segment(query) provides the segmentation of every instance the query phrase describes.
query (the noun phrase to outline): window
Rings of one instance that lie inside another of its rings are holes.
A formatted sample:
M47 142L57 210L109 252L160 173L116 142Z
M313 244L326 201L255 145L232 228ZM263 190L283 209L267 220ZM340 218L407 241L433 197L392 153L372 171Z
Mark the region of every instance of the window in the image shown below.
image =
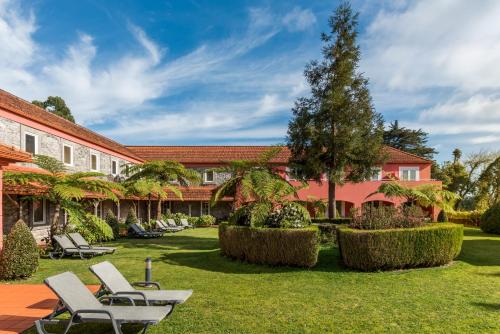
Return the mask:
M46 204L45 200L38 200L32 202L32 220L33 226L40 225L45 225L46 217Z
M73 165L73 147L68 145L63 145L63 160L64 164L69 165Z
M25 151L34 155L38 153L37 143L38 139L37 136L29 133L25 133Z
M205 171L204 174L204 183L213 183L215 179L214 176L214 171Z
M400 167L399 172L399 176L401 180L408 181L419 181L419 167Z
M118 173L118 165L117 161L113 160L112 163L111 167L111 171L112 175L117 175Z
M372 181L380 181L382 178L382 169L379 167L377 167L372 169L372 173L373 173L370 179Z
M201 215L210 215L210 206L208 202L202 202L201 205Z
M90 158L90 169L93 171L98 171L99 169L99 162L98 155L96 154L91 153Z

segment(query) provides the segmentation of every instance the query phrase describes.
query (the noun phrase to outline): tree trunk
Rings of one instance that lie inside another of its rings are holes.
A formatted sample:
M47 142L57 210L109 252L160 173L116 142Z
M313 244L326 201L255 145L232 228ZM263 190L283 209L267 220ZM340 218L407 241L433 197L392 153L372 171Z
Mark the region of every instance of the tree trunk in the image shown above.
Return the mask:
M234 207L236 211L238 209L243 205L243 196L241 188L241 182L237 182L235 186Z
M330 180L328 182L328 218L333 219L337 218L336 213L337 212L336 207L336 184Z
M50 237L50 242L52 242L53 236L57 233L59 222L60 213L61 209L61 205L58 201L56 204L55 202L54 215L51 224L50 228L50 232L49 239Z
M148 199L148 224L151 220L151 196L149 196Z
M157 220L161 220L162 218L162 211L161 206L162 202L160 198L158 199L157 208Z

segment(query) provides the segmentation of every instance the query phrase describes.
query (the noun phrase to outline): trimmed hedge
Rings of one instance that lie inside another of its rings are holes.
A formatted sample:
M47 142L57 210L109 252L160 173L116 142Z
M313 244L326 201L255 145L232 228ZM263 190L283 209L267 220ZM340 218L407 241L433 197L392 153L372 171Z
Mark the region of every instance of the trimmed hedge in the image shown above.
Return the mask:
M246 261L250 263L274 265L282 265L304 267L313 267L317 262L319 250L319 232L317 227L313 226L297 229L257 228L242 226L235 226L225 223L219 224L219 241L221 250L224 255L234 259Z
M480 222L483 212L478 210L473 210L475 211L457 211L449 213L447 213L449 222L453 223L466 225L471 226L476 226L476 227L480 226Z
M487 210L484 213L481 218L480 228L483 232L495 234L500 234L500 202L492 206Z
M3 249L0 254L0 278L5 279L13 279L30 277L37 269L39 264L39 251L36 242L27 225L21 220L19 220L14 224L9 233L4 244Z
M323 223L321 224L315 224L319 229L319 234L320 242L323 244L336 244L337 224Z
M327 218L313 218L312 221L313 224L331 224L348 225L352 222L352 218L346 218L342 217L344 218L337 218L333 219Z
M386 270L407 268L440 266L451 262L460 252L463 239L463 225L448 223L433 223L423 227L379 230L359 230L350 228L346 226L339 226L337 230L337 238L343 262L346 266L364 271Z

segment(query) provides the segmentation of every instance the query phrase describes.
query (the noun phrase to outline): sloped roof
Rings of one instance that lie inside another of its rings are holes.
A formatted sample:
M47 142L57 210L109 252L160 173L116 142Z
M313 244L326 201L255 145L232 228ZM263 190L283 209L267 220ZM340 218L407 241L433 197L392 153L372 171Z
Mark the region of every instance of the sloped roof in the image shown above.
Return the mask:
M275 146L126 146L133 152L145 160L172 160L187 164L207 164L222 163L234 160L254 160L259 158L262 154ZM387 163L412 163L427 164L431 161L415 155L387 146L384 149L387 155ZM281 146L281 152L270 162L280 164L287 164L292 154L286 146Z
M10 162L31 162L32 158L31 154L20 150L14 147L8 146L1 143L0 144L0 160L4 160Z
M71 122L22 99L0 89L0 107L12 113L25 118L67 134L92 143L130 158L141 161L142 159L124 146L114 141L88 129Z

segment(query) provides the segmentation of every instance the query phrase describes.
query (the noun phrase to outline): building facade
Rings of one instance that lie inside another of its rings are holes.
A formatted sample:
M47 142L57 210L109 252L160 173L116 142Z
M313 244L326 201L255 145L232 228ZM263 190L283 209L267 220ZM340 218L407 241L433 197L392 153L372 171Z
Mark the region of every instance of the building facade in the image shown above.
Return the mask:
M63 162L69 172L101 172L110 180L118 181L127 178L125 166L151 160L170 160L177 161L199 172L202 178L200 185L180 189L184 195L182 200L171 194L162 205L163 212L182 212L191 216L210 214L222 220L228 217L232 209L232 198L225 198L214 206L210 206L210 199L215 189L231 176L216 170L233 160L251 160L258 159L262 153L270 149L270 146L124 146L88 129L70 122L4 91L0 90L0 146L25 155L21 160L4 160L0 167L4 171L31 172L44 172L25 157L38 154L50 156ZM337 190L337 209L342 216L347 216L352 208L359 208L368 203L379 205L399 205L401 200L386 198L380 194L369 197L383 182L395 179L410 185L429 184L441 184L431 178L431 161L386 146L387 162L375 168L374 178L365 182L340 186ZM31 228L35 236L40 239L47 235L49 223L53 214L53 206L45 201L25 201L22 197L33 194L33 188L4 185L0 198L0 231L7 233L12 225L19 219L23 219ZM134 209L141 220L147 220L147 200L138 198L122 198L119 203L91 198L86 199L89 209L102 218L111 209L120 219L124 219L130 210ZM312 199L326 199L328 195L327 183L310 181L308 187L299 191L299 199L305 201ZM270 161L284 177L294 184L300 184L289 177L288 162L291 154L286 147L281 147L279 153ZM152 205L152 218L156 215L156 205ZM431 209L429 213L435 218L438 213ZM68 218L62 214L61 220Z

